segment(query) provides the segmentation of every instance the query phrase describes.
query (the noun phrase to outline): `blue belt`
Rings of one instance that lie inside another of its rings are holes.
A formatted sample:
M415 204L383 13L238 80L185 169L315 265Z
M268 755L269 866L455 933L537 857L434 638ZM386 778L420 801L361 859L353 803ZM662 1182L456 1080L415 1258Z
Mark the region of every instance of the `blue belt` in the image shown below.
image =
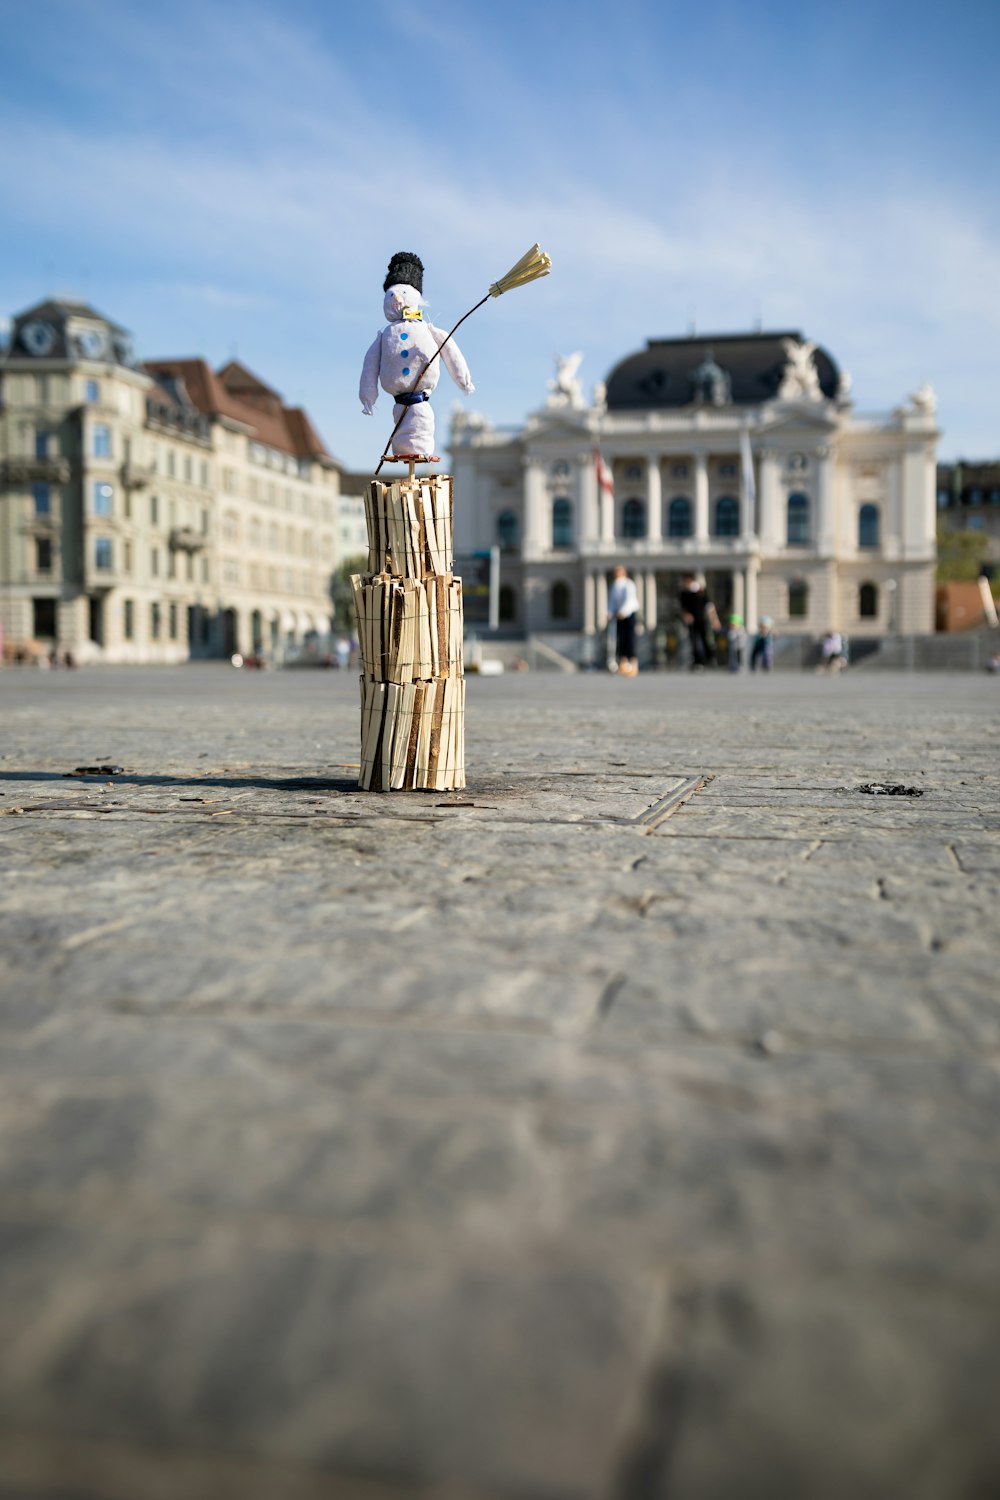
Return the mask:
M429 400L429 393L422 391L408 393L403 393L394 395L394 401L398 404L406 406L412 406Z

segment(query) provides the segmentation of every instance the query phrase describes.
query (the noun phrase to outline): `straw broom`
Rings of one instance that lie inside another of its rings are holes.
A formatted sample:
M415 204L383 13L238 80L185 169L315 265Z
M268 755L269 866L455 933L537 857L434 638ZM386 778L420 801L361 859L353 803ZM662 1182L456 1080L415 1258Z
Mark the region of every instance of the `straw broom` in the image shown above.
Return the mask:
M551 269L551 257L541 250L536 242L503 277L490 285L488 293L462 316L449 332L418 376L413 387L414 392L422 378L461 325L492 297L497 298L508 291L527 284L548 274ZM389 453L393 439L406 415L405 411L394 427L375 471L375 477L379 473Z

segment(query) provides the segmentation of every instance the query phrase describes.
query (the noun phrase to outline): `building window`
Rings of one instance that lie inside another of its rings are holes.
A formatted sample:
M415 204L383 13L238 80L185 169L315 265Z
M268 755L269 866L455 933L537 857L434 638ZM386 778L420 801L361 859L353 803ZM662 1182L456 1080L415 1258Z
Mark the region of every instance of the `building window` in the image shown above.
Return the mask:
M787 545L808 545L810 541L810 502L808 496L800 492L795 492L789 495L787 506Z
M152 640L157 640L160 638L161 626L161 607L158 601L152 601L150 608L150 631Z
M564 477L568 477L570 473L570 465L564 461L558 461L551 466L551 476L559 478Z
M989 503L996 505L1000 505L1000 488L993 488L989 493Z
M640 465L634 464L630 464L625 470L624 478L628 481L636 481L641 479L643 471Z
M33 635L35 639L48 638L55 639L57 634L56 623L56 600L51 598L37 598L32 601L33 615Z
M740 520L739 511L739 504L736 498L729 496L723 496L718 500L715 510L715 535L719 537L737 537L739 533Z
M496 528L498 544L502 549L509 550L516 548L518 541L518 518L516 512L509 510L504 510L497 518Z
M866 582L860 585L859 594L859 617L865 619L874 619L878 617L878 588L873 582Z
M975 531L985 531L985 518L979 514L968 518L966 524L968 530Z
M123 570L126 575L130 573L132 568L132 544L128 539L123 543Z
M45 458L49 456L49 440L50 434L46 431L37 431L35 437L35 454L36 458Z
M789 583L788 592L788 612L789 618L804 618L808 616L809 593L808 584L803 580L793 580Z
M97 404L100 400L100 386L98 381L92 379L88 379L85 384L85 401L89 404Z
M724 478L731 478L735 477L737 471L735 462L729 461L724 461L719 463L718 470L720 476Z
M177 640L178 636L178 607L175 601L169 604L168 623L169 635L171 640Z
M192 483L193 471L193 463L190 455L185 455L184 460L184 480L188 483Z
M126 640L132 640L134 637L134 602L129 599L123 600L123 635Z
M92 432L92 456L96 458L111 458L111 430L106 424L96 424Z
M688 465L683 462L673 464L671 472L673 478L678 479L687 478L689 472Z
M53 545L50 538L36 538L35 546L36 554L36 572L50 572L52 568L53 556Z
M159 550L153 547L150 552L150 568L151 576L155 577L159 577Z
M879 506L872 504L865 504L860 507L859 516L858 542L859 548L877 548L880 544L880 515Z
M572 505L569 499L565 497L559 497L553 502L552 513L552 547L557 548L567 548L573 545L573 524Z
M624 502L622 510L622 536L627 539L638 539L646 536L646 515L644 502L640 499L630 498Z
M113 488L109 483L95 480L92 491L92 498L93 514L97 516L112 516Z
M951 501L951 493L946 489L939 489L937 492L937 508L941 510L949 508Z
M571 594L569 585L564 581L560 580L553 583L550 593L550 615L553 620L564 620L569 618L571 613Z
M972 487L963 498L967 504L978 506L983 503L983 490L978 487Z
M201 531L202 535L207 535L209 530L209 515L208 511L203 509L201 512Z
M157 527L159 513L158 498L154 493L150 497L150 524Z
M500 623L512 623L516 617L516 596L514 588L508 584L502 584L499 591L498 611Z
M176 469L176 460L174 451L168 448L166 456L166 463L167 475L170 477L175 477Z
M49 482L37 481L32 486L34 510L35 515L49 515L51 511L51 492Z
M94 560L96 569L104 571L112 570L113 562L112 540L105 537L95 537L94 542Z
M675 497L670 502L668 510L668 536L672 538L683 538L692 536L692 508L690 500L685 497Z

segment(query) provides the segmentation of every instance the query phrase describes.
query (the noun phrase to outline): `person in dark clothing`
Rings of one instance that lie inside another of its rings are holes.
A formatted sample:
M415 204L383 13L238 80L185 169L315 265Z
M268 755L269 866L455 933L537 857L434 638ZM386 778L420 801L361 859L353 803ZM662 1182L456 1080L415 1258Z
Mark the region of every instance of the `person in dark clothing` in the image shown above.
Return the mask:
M679 599L681 614L688 631L692 654L691 669L697 671L713 663L715 658L715 644L713 632L720 628L718 615L713 603L707 594L704 583L697 579L693 573L688 572L683 575Z

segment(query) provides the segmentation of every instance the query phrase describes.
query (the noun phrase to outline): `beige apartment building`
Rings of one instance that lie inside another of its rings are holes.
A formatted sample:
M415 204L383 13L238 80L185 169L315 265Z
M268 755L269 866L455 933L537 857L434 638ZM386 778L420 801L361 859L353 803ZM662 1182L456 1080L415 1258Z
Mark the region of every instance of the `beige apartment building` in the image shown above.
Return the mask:
M15 317L0 371L0 623L6 657L70 651L78 661L161 662L262 651L279 655L330 628L330 578L337 560L339 473L305 411L285 406L280 396L235 360L216 372L202 359L135 361L128 332L83 303L53 298Z

